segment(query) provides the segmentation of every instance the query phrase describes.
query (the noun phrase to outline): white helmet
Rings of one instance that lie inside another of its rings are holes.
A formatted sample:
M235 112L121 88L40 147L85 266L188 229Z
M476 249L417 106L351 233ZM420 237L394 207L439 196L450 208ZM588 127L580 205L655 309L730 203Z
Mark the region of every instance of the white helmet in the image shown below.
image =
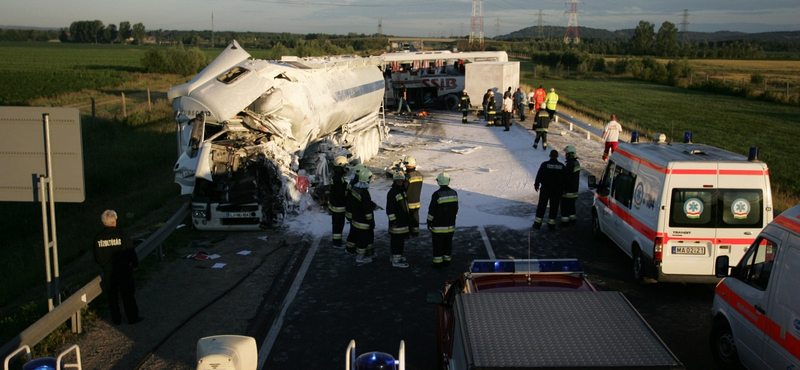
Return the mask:
M347 165L349 163L346 157L342 156L337 156L334 161L334 165L338 167L343 167Z
M403 160L403 164L407 167L416 167L416 161L414 157L410 156L406 156Z
M450 175L445 172L441 172L437 177L437 181L438 185L443 186L448 186L450 182Z

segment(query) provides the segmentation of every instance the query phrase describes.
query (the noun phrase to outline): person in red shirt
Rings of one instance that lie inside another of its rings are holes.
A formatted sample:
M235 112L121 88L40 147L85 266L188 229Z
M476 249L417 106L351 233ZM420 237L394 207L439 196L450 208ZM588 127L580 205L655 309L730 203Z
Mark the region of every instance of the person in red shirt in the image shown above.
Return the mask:
M535 112L538 112L541 108L541 104L545 101L546 97L546 93L541 84L538 89L533 93L533 97L532 99L534 104Z

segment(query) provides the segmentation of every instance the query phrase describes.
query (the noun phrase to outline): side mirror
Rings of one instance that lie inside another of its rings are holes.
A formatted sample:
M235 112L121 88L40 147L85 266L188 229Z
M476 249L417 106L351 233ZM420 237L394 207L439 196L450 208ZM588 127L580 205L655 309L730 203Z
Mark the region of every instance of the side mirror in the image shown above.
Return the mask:
M728 272L730 267L729 264L729 256L717 256L715 263L715 276L721 278L729 276Z
M442 304L444 301L443 296L441 292L437 292L433 293L427 293L427 303L432 304Z
M595 176L593 175L589 175L588 178L588 187L593 190L597 188L597 180Z

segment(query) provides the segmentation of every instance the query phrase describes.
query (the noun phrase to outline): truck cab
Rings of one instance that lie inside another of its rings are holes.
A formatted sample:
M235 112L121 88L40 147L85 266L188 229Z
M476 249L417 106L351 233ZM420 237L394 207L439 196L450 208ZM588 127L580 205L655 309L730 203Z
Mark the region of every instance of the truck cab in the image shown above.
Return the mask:
M458 370L462 369L611 368L640 368L683 369L683 366L621 293L612 291L600 292L589 282L577 259L525 259L521 260L474 260L469 271L446 283L442 291L428 294L428 302L436 304L439 369Z
M710 345L715 362L721 369L739 369L743 366L749 369L796 369L800 367L800 276L800 206L796 206L776 217L757 237L741 260L734 266L729 266L729 256L717 256L715 268L717 277L725 277L717 285L712 309L713 323L710 339Z

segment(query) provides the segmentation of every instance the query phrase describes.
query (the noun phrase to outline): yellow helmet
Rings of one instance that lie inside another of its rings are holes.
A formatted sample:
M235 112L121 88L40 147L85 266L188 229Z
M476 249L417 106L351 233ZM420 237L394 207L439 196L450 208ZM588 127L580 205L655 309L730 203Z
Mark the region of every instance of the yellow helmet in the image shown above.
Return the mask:
M337 156L334 161L334 165L338 167L342 167L346 166L349 162L346 157L342 156Z
M403 164L407 167L416 167L416 161L414 157L410 156L406 156L403 160Z

